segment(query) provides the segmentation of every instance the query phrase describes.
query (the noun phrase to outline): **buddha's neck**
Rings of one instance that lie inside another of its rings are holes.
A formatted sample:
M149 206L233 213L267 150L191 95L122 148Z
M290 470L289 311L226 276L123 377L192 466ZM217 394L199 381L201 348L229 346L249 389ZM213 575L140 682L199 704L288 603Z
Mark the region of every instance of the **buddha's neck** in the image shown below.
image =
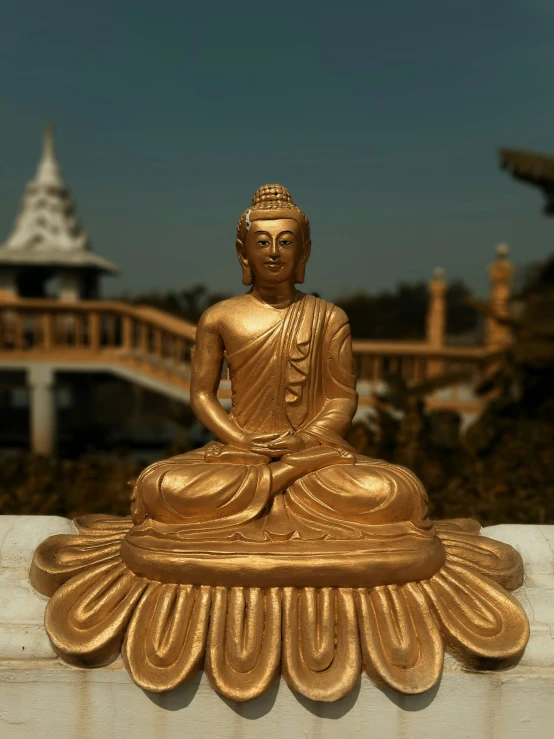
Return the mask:
M288 307L292 301L297 292L294 283L270 284L256 281L251 294L259 300L277 308Z

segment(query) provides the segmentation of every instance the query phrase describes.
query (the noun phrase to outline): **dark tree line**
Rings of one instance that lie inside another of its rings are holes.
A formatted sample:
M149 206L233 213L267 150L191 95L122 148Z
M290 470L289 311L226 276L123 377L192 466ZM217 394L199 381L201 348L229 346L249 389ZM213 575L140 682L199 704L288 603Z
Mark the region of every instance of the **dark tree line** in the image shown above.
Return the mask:
M199 284L179 290L155 291L121 296L120 300L137 305L144 305L157 308L196 324L203 312L212 305L230 296L230 294L210 292L206 286Z
M373 295L363 292L342 296L336 301L345 311L349 317L353 336L362 339L420 340L424 338L426 316L429 298L427 284L422 282L413 284L401 283L394 289ZM195 323L209 306L228 297L228 294L210 292L207 287L198 284L184 289L162 292L153 292L122 297L124 301L155 307ZM459 335L474 331L478 322L478 313L465 301L472 293L462 281L455 281L449 284L446 296L447 328L449 335Z
M386 291L373 295L363 292L341 297L335 302L346 311L350 321L352 334L355 338L367 339L418 340L425 338L426 315L429 301L428 285L423 282L413 284L401 283L392 291ZM459 335L471 332L477 327L479 318L475 310L466 302L471 293L469 289L462 281L455 281L449 284L446 295L446 318L447 332L451 335Z

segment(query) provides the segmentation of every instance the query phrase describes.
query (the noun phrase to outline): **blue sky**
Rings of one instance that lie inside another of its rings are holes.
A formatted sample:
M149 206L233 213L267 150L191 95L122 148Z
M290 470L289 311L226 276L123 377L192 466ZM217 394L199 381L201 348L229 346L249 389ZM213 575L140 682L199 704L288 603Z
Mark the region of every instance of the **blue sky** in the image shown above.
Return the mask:
M105 282L107 293L181 287L202 281L215 290L241 291L240 276L234 249L235 223L257 187L270 181L285 184L311 219L314 243L306 287L330 298L360 288L372 291L393 287L396 282L426 279L439 264L451 279L462 277L479 293L486 292L486 267L498 242L510 243L514 262L523 264L544 258L554 250L554 220L541 216L542 196L536 189L515 182L498 167L496 151L502 145L554 153L554 0L378 2L159 2L75 3L29 0L3 7L0 31L0 241L9 233L25 185L35 171L44 121L55 121L60 162L95 250L122 266L122 277Z

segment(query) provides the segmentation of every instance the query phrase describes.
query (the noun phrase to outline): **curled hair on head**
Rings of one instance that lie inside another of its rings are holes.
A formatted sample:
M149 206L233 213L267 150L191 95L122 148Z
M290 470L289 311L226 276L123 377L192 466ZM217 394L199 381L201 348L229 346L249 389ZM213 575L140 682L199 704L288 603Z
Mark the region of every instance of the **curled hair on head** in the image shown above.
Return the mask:
M301 224L304 243L310 240L310 225L307 217L300 208L293 203L291 195L287 188L277 184L261 186L252 197L252 206L243 212L237 226L237 238L243 243L251 222L257 218L290 218Z

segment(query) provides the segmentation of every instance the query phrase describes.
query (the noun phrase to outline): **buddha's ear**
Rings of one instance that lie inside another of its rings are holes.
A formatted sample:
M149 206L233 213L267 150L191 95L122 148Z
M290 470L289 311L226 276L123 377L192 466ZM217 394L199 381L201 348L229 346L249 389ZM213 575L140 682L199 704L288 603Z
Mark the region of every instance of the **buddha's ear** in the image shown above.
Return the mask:
M241 265L242 271L242 280L243 284L248 286L253 284L253 280L252 273L247 260L245 247L243 243L240 239L236 239L236 246L238 258Z
M294 278L295 283L300 284L304 283L305 276L305 272L306 264L309 258L311 250L311 239L305 242L303 247L303 251L299 262L296 268Z

